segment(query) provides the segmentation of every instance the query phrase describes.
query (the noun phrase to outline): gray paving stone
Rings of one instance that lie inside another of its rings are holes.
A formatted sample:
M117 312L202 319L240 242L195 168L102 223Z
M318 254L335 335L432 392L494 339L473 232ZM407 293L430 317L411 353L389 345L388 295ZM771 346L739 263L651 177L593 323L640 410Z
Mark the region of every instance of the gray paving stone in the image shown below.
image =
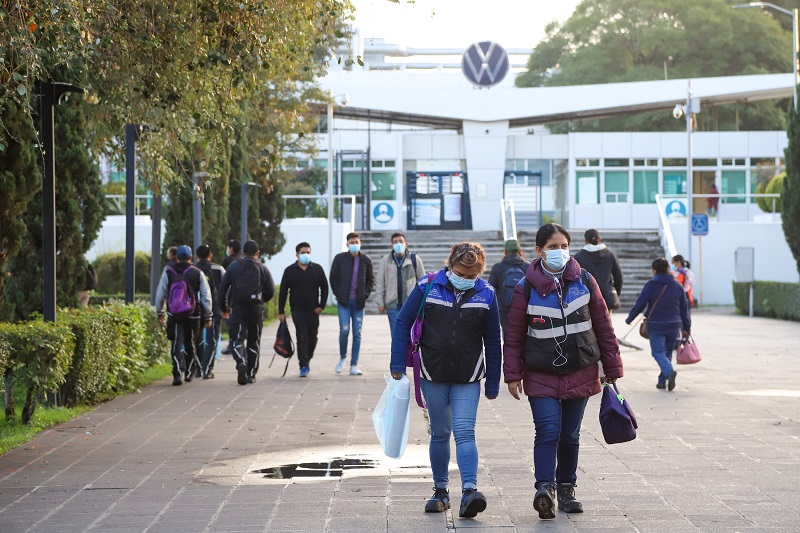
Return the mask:
M542 522L533 508L533 426L529 406L503 392L496 401L481 400L476 431L480 456L479 485L489 501L488 510L472 520L457 518L459 476L453 447L450 473L454 509L442 516L422 512L433 483L427 460L428 426L422 411L413 406L408 447L402 461L388 461L379 452L370 415L383 389L388 347L385 317L365 318L361 361L364 377L334 374L338 348L336 317L322 317L321 340L307 379L297 379L294 359L287 377L263 364L256 385L237 386L232 360L218 361L215 380L172 387L167 379L136 394L117 398L70 422L39 434L33 441L0 457L0 528L3 532L96 531L100 532L263 531L434 533L462 530L486 533L606 531L633 532L797 532L800 510L800 452L800 422L799 352L784 349L800 337L800 324L735 316L721 310L694 310L693 329L705 359L698 365L678 368L678 386L672 394L654 389L657 368L648 352L623 351L626 375L619 384L638 416L639 437L629 444L605 445L598 422L599 398L591 398L584 420L577 492L587 512ZM374 471L349 470L342 478L274 480L254 470L302 462L312 463L344 456L375 458L381 463ZM262 352L267 355L276 326L265 327ZM624 317L618 314L612 320L619 327Z

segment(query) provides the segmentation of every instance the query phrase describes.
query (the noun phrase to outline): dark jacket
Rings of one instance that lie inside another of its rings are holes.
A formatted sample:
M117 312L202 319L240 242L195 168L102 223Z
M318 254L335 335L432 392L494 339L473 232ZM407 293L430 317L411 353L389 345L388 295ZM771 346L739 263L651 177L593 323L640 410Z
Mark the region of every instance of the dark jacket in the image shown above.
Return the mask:
M588 397L601 392L598 365L591 364L568 374L555 374L530 370L524 364L526 347L529 337L529 326L533 325L532 318L548 320L547 316L539 318L544 312L529 315L529 303L524 300L524 281L515 288L505 334L503 355L505 383L522 380L525 394L530 397L549 397L561 399L575 399ZM588 300L586 304L592 331L600 351L600 359L605 375L611 378L623 377L623 369L617 341L605 302L594 278L588 277ZM554 278L543 271L542 260L537 258L530 264L525 277L539 297L546 299L558 290ZM577 261L570 259L561 278L568 294L572 284L580 282L581 268ZM566 330L567 340L575 334Z
M445 383L470 383L486 378L485 391L486 396L498 395L501 366L500 330L497 303L493 288L478 277L474 288L463 292L460 299L456 299L455 291L446 274L448 270L444 269L437 273L426 301L423 331L421 341L422 376L431 381ZM390 372L405 372L406 352L411 328L422 300L427 282L427 275L418 281L417 287L409 296L398 315L392 340Z
M626 324L631 324L640 312L644 312L649 326L668 325L678 326L687 331L691 331L691 320L689 314L688 301L680 284L675 280L670 273L655 275L652 279L646 282L635 304L631 310L626 320ZM663 295L658 299L663 290Z
M229 269L230 265L244 257L242 253L241 252L233 254L226 256L222 263L222 267L227 271Z
M276 290L274 282L270 272L268 268L257 260L250 257L244 257L244 258L231 264L230 268L225 273L218 291L221 307L224 313L230 311L230 301L236 301L238 295L232 294L236 289L236 281L241 272L245 263L248 262L256 263L261 271L261 299L253 302L253 307L260 307L262 303L268 302L274 295Z
M574 255L580 266L591 274L595 279L600 287L601 292L607 306L611 310L618 309L621 305L618 296L621 292L623 284L623 277L621 268L618 260L616 256L610 249L606 248L596 251L589 251L584 248Z
M354 257L350 252L343 252L336 255L332 264L329 278L332 291L339 304L344 306L348 305L351 281L353 273ZM359 266L356 304L358 309L363 309L370 294L374 290L375 280L372 262L369 256L359 252L360 257Z
M516 254L505 255L502 261L493 265L490 272L488 282L494 289L498 297L498 301L499 309L501 314L509 312L503 300L504 290L503 284L505 280L506 272L513 267L521 269L523 273L526 272L530 263L526 261L520 256Z
M300 267L296 261L286 268L281 279L278 306L279 314L285 314L285 307L288 293L291 311L312 311L318 308L324 309L328 298L329 289L323 268L314 262L308 264L305 270Z
M210 288L213 305L213 312L214 316L221 316L222 312L219 299L218 290L221 285L222 279L225 273L225 269L221 266L208 260L199 260L195 266L205 274Z

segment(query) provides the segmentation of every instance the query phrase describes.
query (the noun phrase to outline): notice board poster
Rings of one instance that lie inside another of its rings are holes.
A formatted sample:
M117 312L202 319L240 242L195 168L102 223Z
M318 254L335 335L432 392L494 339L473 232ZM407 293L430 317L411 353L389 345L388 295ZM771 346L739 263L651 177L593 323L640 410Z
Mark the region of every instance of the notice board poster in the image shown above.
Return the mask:
M444 222L456 222L462 220L462 194L444 194Z
M442 201L438 198L428 199L420 199L418 198L413 200L413 205L414 221L416 226L439 226L441 222Z

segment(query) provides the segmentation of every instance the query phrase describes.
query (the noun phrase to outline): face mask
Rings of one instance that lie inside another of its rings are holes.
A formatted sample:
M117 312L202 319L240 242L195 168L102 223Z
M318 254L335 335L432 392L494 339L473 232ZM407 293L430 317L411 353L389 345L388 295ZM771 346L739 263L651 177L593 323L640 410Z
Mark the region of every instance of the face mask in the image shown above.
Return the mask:
M670 268L672 272L676 272L678 270L676 265L671 263Z
M548 267L549 267L553 270L558 271L562 270L568 261L570 257L568 249L558 249L556 250L546 250L545 252L546 256L544 260Z
M456 290L463 291L471 289L475 286L476 280L474 279L465 279L451 272L449 278L450 282Z
M405 252L406 246L404 243L395 243L393 244L393 248L394 252L398 255L402 255Z
M306 253L301 253L299 256L299 260L301 264L306 265L310 263L311 262L311 258L310 254Z
M349 247L349 251L350 253L355 255L356 254L359 252L361 247L360 244L350 244Z

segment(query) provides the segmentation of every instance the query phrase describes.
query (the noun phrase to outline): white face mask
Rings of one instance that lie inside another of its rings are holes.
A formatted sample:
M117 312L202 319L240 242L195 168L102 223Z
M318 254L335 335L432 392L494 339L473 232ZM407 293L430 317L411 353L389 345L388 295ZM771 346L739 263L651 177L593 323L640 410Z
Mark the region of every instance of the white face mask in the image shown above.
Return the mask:
M570 257L568 249L559 249L555 250L546 250L544 260L548 267L555 271L559 271L563 269L567 263Z

